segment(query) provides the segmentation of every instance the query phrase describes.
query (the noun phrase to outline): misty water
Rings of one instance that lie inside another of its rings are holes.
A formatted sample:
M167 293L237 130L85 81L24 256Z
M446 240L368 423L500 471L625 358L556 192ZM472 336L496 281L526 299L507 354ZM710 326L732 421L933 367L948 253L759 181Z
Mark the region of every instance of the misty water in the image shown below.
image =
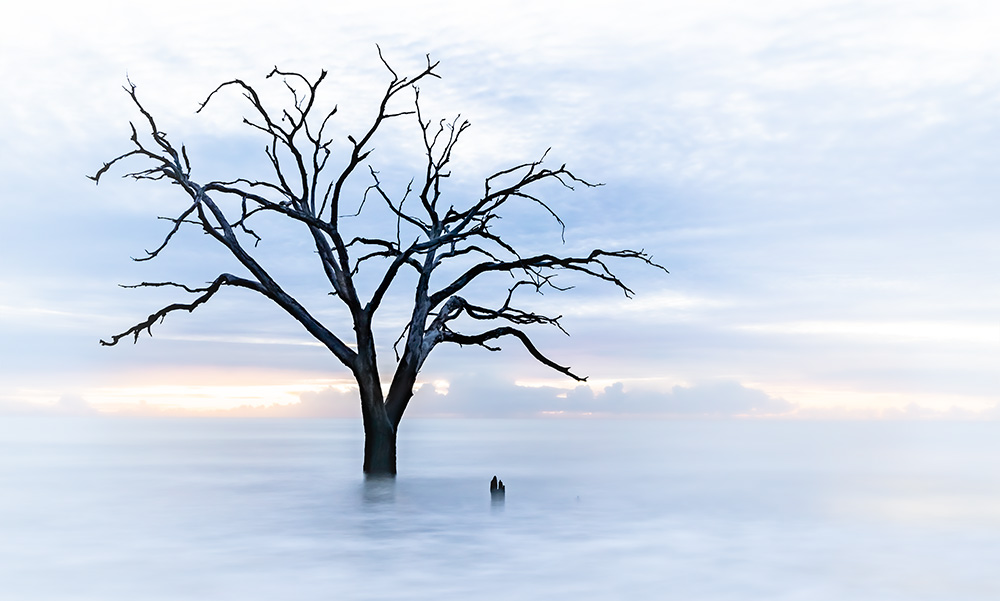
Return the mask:
M259 600L406 599L961 600L1000 599L1000 481L995 423L546 420L404 420L399 446L399 476L394 483L365 483L360 473L361 427L355 420L112 419L6 418L0 428L0 599L63 600ZM505 504L491 504L488 481L495 473L507 483Z

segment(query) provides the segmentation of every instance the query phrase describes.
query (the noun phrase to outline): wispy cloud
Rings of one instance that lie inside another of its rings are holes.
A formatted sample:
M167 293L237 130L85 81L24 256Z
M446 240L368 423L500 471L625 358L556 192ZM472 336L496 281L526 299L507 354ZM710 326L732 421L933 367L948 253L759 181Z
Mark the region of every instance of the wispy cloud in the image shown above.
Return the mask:
M870 344L909 342L953 342L1000 347L1000 323L948 322L935 322L931 321L913 322L873 321L868 322L852 321L810 321L744 325L737 328L748 332L842 338L854 339Z

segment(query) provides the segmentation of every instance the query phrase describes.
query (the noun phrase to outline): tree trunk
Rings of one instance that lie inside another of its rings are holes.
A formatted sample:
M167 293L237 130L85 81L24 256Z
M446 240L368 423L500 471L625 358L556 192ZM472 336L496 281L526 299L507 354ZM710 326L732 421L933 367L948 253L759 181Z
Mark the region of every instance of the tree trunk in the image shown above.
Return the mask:
M363 470L366 476L385 477L394 477L396 473L396 429L387 414L375 359L375 347L370 333L370 329L360 318L356 318L355 330L358 334L358 353L353 371L358 384L365 437L365 444Z
M387 420L366 420L365 429L365 444L363 470L366 476L385 477L394 477L396 473L396 431Z

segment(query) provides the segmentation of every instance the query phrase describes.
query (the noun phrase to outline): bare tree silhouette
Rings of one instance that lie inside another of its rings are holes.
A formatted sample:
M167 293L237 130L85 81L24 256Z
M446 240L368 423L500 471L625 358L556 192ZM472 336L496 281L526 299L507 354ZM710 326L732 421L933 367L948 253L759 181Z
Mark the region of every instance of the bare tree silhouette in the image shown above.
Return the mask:
M586 379L540 352L524 328L539 324L560 328L559 317L517 308L513 303L521 290L564 290L552 280L559 272L573 272L614 285L629 297L633 292L614 274L607 260L636 260L663 270L642 250L593 250L579 257L550 254L522 255L490 228L510 203L533 203L563 226L557 214L536 192L542 182L553 181L565 186L594 186L562 166L552 169L543 165L544 157L497 171L486 178L483 193L460 207L442 200L442 181L449 176L451 154L469 122L425 119L421 112L417 83L436 76L438 64L427 57L426 67L413 76L400 77L383 57L382 61L391 76L371 124L358 136L348 135L349 157L338 171L328 161L334 139L328 131L338 109L318 110L316 101L327 71L314 78L274 68L267 77L282 79L291 102L279 111L268 109L255 88L237 78L221 84L207 96L198 113L218 94L236 88L249 103L253 116L242 120L267 140L266 155L272 168L265 179L240 178L230 181L195 181L186 148L172 143L140 101L131 80L125 88L142 117L143 136L135 124L130 124L133 149L104 164L92 177L95 182L120 162L133 159L146 162L143 169L124 174L137 180L165 180L180 187L188 198L159 246L136 261L155 259L174 239L181 227L196 227L227 249L246 274L221 273L205 287L172 282L144 282L130 287L174 287L194 296L189 301L168 304L101 345L114 345L126 338L136 340L173 311L192 311L212 298L224 287L242 288L265 296L291 316L351 371L358 385L365 433L364 473L371 475L393 475L396 471L396 432L413 393L416 378L429 353L441 343L476 345L495 351L501 338L516 339L536 361L579 381ZM350 314L350 323L324 323L282 287L254 250L261 239L250 225L267 216L298 222L314 249L332 302L342 304ZM367 161L372 152L372 140L389 120L412 115L421 135L425 161L404 194L393 196ZM408 324L396 344L395 370L386 391L380 378L373 324L387 294L402 272L412 270L415 280ZM368 199L384 204L392 216L380 232L354 231L343 213L348 179L365 170L371 182L362 196L353 198L359 215ZM493 305L474 304L463 296L472 283L497 272L514 276ZM361 269L378 283L368 295L360 293L355 282Z

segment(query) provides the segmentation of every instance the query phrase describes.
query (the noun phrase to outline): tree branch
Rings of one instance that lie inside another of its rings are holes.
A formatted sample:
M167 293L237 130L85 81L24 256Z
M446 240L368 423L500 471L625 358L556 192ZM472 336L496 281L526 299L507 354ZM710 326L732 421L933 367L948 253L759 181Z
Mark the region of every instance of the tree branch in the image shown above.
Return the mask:
M541 363L580 382L585 382L587 377L578 375L572 372L571 368L557 364L539 351L532 342L527 334L520 330L509 326L503 326L475 335L464 335L447 330L442 333L442 342L451 342L463 345L477 345L492 351L499 351L500 347L490 346L487 342L506 336L516 337L534 358Z
M563 270L579 272L589 276L609 282L621 289L628 298L634 293L603 261L603 257L638 260L668 273L664 267L652 261L651 257L644 252L627 249L614 251L605 251L601 249L595 249L586 257L572 257L562 258L547 254L518 259L513 261L484 262L473 266L447 286L431 296L431 304L435 307L464 288L473 281L484 274L494 272L509 272L521 270L531 274L539 275L538 270Z
M101 346L114 346L123 338L133 336L133 343L137 342L140 334L145 331L152 337L152 327L155 323L160 322L170 313L183 310L191 312L214 296L223 285L232 285L252 289L263 293L263 289L255 282L224 273L217 277L209 286L201 288L192 288L186 285L173 282L143 282L136 285L122 286L128 288L157 287L177 287L193 294L200 294L195 300L189 303L175 303L162 308L150 315L143 321L133 326L122 333L112 336L110 341L100 340Z

